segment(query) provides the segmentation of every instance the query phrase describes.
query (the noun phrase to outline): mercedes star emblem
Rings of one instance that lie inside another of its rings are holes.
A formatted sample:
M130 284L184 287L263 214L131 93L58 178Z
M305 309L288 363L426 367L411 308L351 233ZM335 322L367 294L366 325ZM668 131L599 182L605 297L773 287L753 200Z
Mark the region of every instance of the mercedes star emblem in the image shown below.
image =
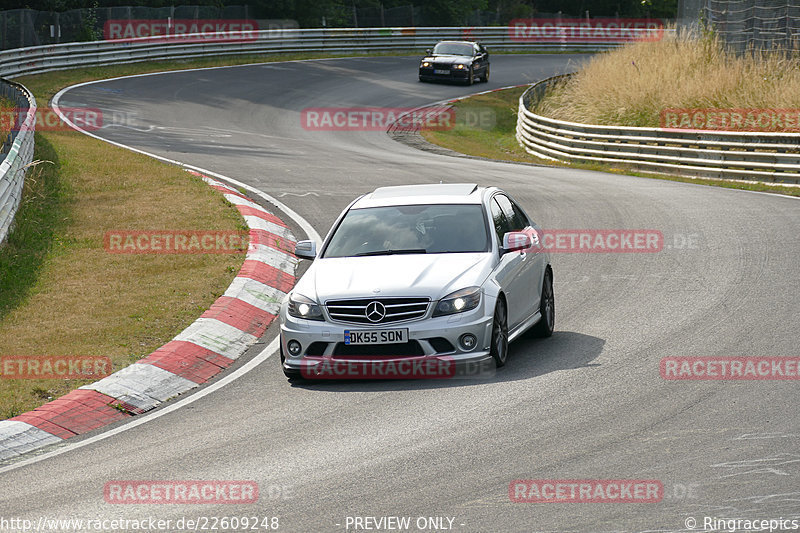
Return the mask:
M366 306L365 313L367 319L374 323L380 322L386 315L386 311L385 306L381 303L377 301L372 301Z

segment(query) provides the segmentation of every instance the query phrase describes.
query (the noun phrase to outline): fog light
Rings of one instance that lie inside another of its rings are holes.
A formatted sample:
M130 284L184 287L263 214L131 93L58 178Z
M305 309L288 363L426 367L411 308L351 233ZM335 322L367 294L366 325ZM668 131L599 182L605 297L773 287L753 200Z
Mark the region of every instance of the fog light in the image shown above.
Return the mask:
M295 340L290 340L287 344L287 348L291 356L296 356L300 355L302 348L301 344Z
M465 351L469 351L473 350L476 346L477 340L476 336L470 333L466 333L459 337L459 342L461 346Z

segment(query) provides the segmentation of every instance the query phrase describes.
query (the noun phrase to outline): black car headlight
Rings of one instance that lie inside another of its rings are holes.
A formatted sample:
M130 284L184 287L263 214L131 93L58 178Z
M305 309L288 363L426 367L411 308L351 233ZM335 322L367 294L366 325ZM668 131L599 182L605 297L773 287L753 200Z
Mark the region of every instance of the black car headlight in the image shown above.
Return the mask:
M323 320L322 312L320 306L312 300L302 295L293 293L290 297L288 305L288 314L293 317L310 320Z
M427 61L423 61L420 66L426 68L431 66L431 63Z
M460 313L474 309L480 304L481 291L480 287L468 287L449 294L440 300L435 309L433 315L434 317Z
M467 68L466 66L462 64L457 64L459 65L455 65L455 68L461 70L465 69L463 68Z

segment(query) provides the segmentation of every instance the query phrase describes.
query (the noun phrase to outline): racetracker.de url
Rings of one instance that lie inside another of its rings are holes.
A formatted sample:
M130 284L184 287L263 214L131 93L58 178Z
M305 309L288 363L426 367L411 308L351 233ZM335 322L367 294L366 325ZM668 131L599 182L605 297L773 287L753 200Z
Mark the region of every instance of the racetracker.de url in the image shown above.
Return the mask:
M82 532L95 531L99 532L134 531L168 531L172 533L180 533L186 531L277 531L280 527L280 519L276 516L259 516L255 515L183 517L176 519L162 519L147 515L139 519L89 519L73 517L65 518L40 516L36 520L25 518L0 516L0 531L26 532L31 531L71 531Z

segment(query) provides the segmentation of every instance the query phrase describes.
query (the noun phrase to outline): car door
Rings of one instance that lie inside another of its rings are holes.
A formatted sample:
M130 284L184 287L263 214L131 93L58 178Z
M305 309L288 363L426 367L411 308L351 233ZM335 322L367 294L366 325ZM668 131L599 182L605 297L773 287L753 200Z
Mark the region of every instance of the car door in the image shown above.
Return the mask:
M482 57L476 44L473 44L472 64L473 68L474 75L478 78L481 74L482 70Z
M527 265L525 253L517 252L510 252L502 255L495 271L495 280L500 286L506 297L507 305L508 327L510 331L517 327L526 317L530 292L526 285L527 281L523 273ZM497 195L490 200L490 213L495 231L499 249L503 243L503 235L511 230L511 225L501 206L498 202Z
M484 76L489 64L489 54L484 45L478 44L478 50L480 55L482 67L482 71Z
M534 314L539 308L541 293L541 283L546 265L539 247L534 247L523 252L523 264L519 274L522 280L523 285L521 289L527 297L522 310L523 320ZM533 225L523 210L512 200L507 195L497 194L496 198L511 227L511 231L520 231L536 235Z

